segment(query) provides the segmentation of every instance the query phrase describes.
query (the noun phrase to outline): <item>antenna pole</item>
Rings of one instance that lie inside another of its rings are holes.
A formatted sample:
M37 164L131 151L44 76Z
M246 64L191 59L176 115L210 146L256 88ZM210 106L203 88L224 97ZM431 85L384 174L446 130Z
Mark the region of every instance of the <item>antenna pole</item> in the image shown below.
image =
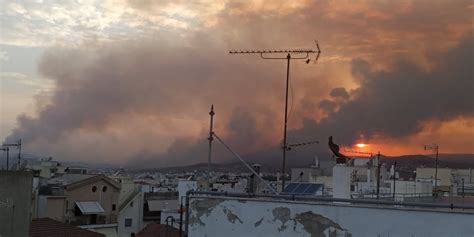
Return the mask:
M6 149L7 161L7 172L9 169L9 147L4 148Z
M310 55L315 55L314 63L317 61L321 52L318 42L316 41L317 50L309 49L280 50L239 50L229 51L230 54L259 54L262 59L274 59L287 60L287 72L286 83L285 98L284 121L284 125L282 151L283 152L282 167L281 175L282 179L282 186L281 190L283 191L285 186L286 164L286 152L289 148L287 141L288 105L288 95L289 79L289 75L290 63L291 59L307 59L305 63L310 63ZM293 55L300 55L298 56L291 56ZM275 54L277 56L271 56ZM286 56L282 55L286 54Z
M438 171L437 173L438 169L438 154L439 146L437 145L436 144L434 148L436 151L435 166L435 182L434 189L437 195L437 175Z
M210 189L210 181L211 163L212 146L213 136L214 135L213 128L213 118L215 114L213 105L211 105L211 111L209 112L210 118L210 127L208 141L209 139L208 156L208 163L207 182L207 186L206 188L208 192Z
M21 160L21 149L22 141L23 140L19 139L18 144L18 159L17 170L20 170Z
M291 56L288 52L287 57L287 72L286 85L285 100L284 121L284 129L283 144L282 148L283 152L282 171L281 169L282 177L282 189L281 187L282 193L285 187L286 166L286 152L288 148L287 145L287 127L288 117L287 113L288 109L288 94L289 80L289 76L290 64Z
M379 150L377 157L377 182L376 191L377 199L379 199L380 191L380 171L381 167L380 160L380 152Z
M437 193L437 178L438 164L439 146L437 144L434 144L430 145L426 145L424 146L424 150L435 150L436 154L435 155L435 164L434 187L434 194L436 197Z
M6 162L7 170L9 170L9 148L7 145L6 147L0 148L0 150L4 150L2 151L6 152L6 157L7 161Z
M395 201L396 189L396 168L397 162L395 161L393 166L394 170L393 175L393 201Z

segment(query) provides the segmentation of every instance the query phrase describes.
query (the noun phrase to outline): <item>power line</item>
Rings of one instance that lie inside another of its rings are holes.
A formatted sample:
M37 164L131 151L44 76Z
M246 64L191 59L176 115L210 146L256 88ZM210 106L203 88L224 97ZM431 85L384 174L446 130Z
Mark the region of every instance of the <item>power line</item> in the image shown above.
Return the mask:
M287 149L290 150L294 147L304 146L308 145L317 144L321 143L319 141L315 140L316 141L311 141L298 143L290 144L287 145Z
M260 176L248 163L243 160L239 154L235 152L214 132L212 135L229 151L245 165L249 170L265 184L265 186L275 194L277 194L277 191L265 180L261 177Z

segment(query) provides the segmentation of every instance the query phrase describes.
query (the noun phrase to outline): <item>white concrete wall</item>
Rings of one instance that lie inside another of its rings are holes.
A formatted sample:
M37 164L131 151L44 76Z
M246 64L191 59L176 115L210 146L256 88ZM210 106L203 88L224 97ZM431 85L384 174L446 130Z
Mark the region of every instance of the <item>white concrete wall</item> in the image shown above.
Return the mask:
M408 209L393 207L357 206L346 204L321 204L290 201L219 197L190 197L189 237L240 236L252 237L273 236L277 237L308 236L340 236L363 237L369 236L380 237L395 237L400 236L418 237L422 236L439 237L449 236L464 237L474 237L474 213L467 213L443 211Z
M127 206L120 210L118 218L118 237L130 237L132 232L136 234L141 230L142 230L144 226L143 221L143 216L144 194L141 192L136 195L136 196L131 202L127 204ZM132 225L129 227L125 227L125 219L130 218L132 219ZM133 205L130 204L133 202Z
M338 164L333 167L333 197L338 198L350 198L351 190L350 191L351 180L351 176L352 172L354 169L354 167L347 166L343 164Z
M180 204L183 196L184 197L185 196L187 191L192 190L196 190L197 188L197 182L195 181L184 180L180 180L179 179L177 188L179 196L178 199Z

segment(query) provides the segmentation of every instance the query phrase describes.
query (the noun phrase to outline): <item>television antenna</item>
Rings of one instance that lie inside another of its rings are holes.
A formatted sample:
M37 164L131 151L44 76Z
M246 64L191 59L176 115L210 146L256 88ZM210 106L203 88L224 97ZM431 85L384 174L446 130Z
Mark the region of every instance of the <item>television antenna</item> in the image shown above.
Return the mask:
M311 60L311 56L315 55L314 59L314 63L316 63L320 56L321 52L318 41L315 41L316 49L285 49L263 50L233 50L228 52L231 54L255 54L259 55L263 59L287 60L286 86L285 95L284 120L284 126L283 137L282 152L283 152L281 176L282 178L282 189L283 191L285 186L286 166L286 151L288 150L287 137L288 110L288 93L289 81L290 63L292 59L302 60L306 59L305 61L308 65Z
M20 170L21 160L21 152L22 140L20 139L16 142L18 143L4 143L3 146L6 147L11 147L9 146L17 147L18 149L18 157L17 166L17 170Z

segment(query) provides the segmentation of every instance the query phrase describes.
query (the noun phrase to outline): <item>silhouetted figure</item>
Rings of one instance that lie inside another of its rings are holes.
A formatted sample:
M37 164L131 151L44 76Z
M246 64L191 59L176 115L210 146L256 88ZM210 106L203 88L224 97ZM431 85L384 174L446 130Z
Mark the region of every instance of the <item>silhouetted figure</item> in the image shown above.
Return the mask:
M337 163L346 163L350 158L344 155L339 152L340 149L338 145L333 142L333 138L331 135L329 138L328 145L330 149L333 153L334 154L333 157L337 157L336 162Z

